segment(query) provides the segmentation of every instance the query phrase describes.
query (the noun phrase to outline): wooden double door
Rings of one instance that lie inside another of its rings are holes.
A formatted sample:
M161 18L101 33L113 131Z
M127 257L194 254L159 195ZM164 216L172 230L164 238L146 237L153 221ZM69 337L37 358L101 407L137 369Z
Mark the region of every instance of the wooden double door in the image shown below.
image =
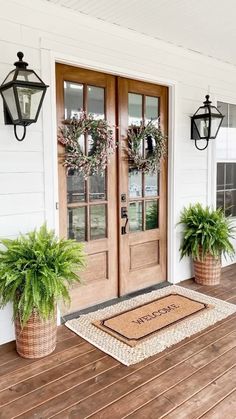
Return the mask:
M135 171L130 167L127 157L127 131L131 125L140 126L141 123L159 119L163 132L167 135L168 99L168 89L165 87L60 64L56 65L57 93L57 106L58 126L62 125L63 121L77 116L82 109L98 118L106 118L113 129L118 146L116 152L111 158L104 175L94 175L85 180L82 175L71 171L67 173L61 162L63 147L58 145L59 202L60 236L72 238L84 243L87 256L87 268L81 275L84 284L74 286L71 290L71 306L68 312L74 312L86 307L166 281L167 215L167 160L163 161L159 173L153 175ZM80 142L85 152L89 152L91 138L81 137ZM144 156L147 149L146 141L141 145Z

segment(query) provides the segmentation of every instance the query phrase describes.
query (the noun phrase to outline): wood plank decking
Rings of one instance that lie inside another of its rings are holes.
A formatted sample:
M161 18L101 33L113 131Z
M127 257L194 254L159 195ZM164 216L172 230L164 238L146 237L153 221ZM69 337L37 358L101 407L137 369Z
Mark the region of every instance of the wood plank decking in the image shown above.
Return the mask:
M55 352L46 358L34 361L20 358L15 351L14 342L0 346L0 418L43 418L55 417L59 419L74 418L100 418L115 419L128 417L134 419L144 418L193 419L199 418L210 419L236 419L236 314L221 322L140 363L130 367L126 367L85 341L63 326L58 327L58 344ZM236 304L236 264L224 269L222 281L219 286L211 287L199 286L191 280L184 281L181 285Z

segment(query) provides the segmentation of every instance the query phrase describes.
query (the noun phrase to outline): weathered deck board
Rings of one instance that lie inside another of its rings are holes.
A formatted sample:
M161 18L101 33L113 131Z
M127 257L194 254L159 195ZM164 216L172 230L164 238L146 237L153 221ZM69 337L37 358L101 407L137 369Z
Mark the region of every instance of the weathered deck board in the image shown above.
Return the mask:
M85 341L63 326L58 327L57 347L55 352L46 358L38 360L25 360L16 355L14 342L0 347L0 418L7 419L15 417L24 419L57 417L62 419L91 417L100 419L139 418L193 419L201 417L205 419L236 418L236 314L219 323L140 363L130 367L126 367ZM186 281L180 285L236 304L236 265L224 268L221 284L214 287L207 287L196 284L191 280Z

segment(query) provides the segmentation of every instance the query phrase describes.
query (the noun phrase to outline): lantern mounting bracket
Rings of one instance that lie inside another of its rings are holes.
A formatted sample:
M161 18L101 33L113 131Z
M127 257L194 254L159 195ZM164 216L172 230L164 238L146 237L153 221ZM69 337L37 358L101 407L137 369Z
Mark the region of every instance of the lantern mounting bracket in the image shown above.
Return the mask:
M199 150L201 151L205 150L208 146L209 139L206 139L206 145L204 147L200 148L197 144L198 139L197 141L195 138L195 147Z
M17 130L17 125L14 125L14 131L15 137L17 140L18 141L23 141L25 137L26 133L26 127L24 124L23 129L24 127L23 132L23 133L21 138L18 137Z

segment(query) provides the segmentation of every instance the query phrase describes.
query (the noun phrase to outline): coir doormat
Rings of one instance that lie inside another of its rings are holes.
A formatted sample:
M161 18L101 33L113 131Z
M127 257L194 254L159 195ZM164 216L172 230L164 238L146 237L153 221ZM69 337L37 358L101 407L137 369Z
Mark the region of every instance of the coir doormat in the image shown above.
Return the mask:
M169 286L162 289L145 294L79 317L66 322L67 327L97 347L126 365L134 364L162 351L167 348L221 320L236 312L236 306L221 300L187 289L177 286Z
M211 308L206 304L178 294L174 293L167 296L161 297L137 307L138 308L131 308L125 312L116 314L108 318L103 319L93 323L93 324L132 347L135 346L144 339L159 331L180 321L202 310Z

